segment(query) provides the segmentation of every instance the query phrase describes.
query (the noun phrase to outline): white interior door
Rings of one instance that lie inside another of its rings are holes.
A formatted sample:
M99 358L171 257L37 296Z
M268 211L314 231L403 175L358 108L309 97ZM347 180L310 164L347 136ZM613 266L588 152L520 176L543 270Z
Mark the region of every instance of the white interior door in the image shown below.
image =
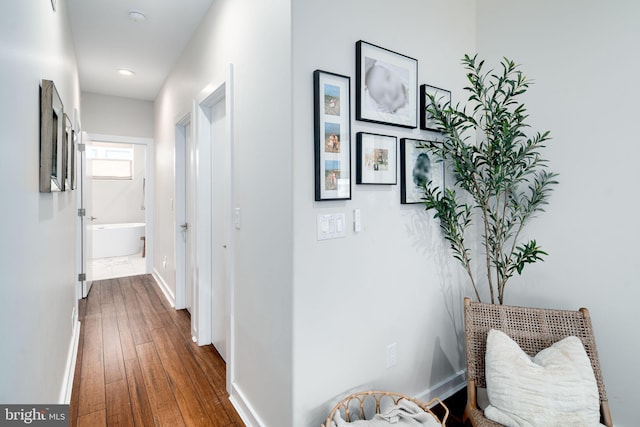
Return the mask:
M195 266L195 240L193 236L194 229L189 225L194 223L195 204L194 189L195 188L194 179L195 152L192 141L192 127L190 122L185 128L186 143L185 148L185 155L186 159L185 166L185 197L186 227L185 263L186 267L185 275L186 293L186 307L190 312L193 305L194 296Z
M230 279L229 252L231 228L231 161L229 140L227 136L225 99L223 98L211 107L212 185L212 215L211 219L212 243L212 343L226 362L227 348L227 334L229 330L230 315L229 310Z
M232 393L234 378L234 338L235 334L234 317L234 274L235 232L232 220L234 216L233 207L235 202L234 189L234 118L233 65L230 65L226 79L218 85L210 85L194 100L192 113L193 145L194 160L193 165L194 231L192 235L195 265L194 276L194 297L191 327L194 340L200 345L213 344L227 364L226 368L227 392ZM240 229L239 217L235 228ZM213 92L207 89L215 86Z
M192 318L192 332L199 346L212 343L225 360L229 359L231 330L230 319L232 293L231 260L233 256L233 243L231 239L231 230L232 166L230 119L227 109L227 83L223 83L212 92L196 101L194 111L196 158L196 230L195 236L196 244L195 295Z
M82 297L85 298L89 295L90 288L94 280L92 258L93 260L93 231L91 226L93 216L91 215L92 197L91 163L87 161L86 147L89 143L87 133L82 131L81 148L79 159L80 169L79 180L81 199L81 207L84 211L84 216L81 217L82 239L82 258L83 270L85 274L85 279L82 285Z
M192 127L189 115L176 125L175 165L176 173L175 189L176 245L176 308L180 309L184 308L192 312L194 293L194 272L195 268L194 241L195 222L193 218L194 212L194 179L193 175L194 165L194 157L192 139Z

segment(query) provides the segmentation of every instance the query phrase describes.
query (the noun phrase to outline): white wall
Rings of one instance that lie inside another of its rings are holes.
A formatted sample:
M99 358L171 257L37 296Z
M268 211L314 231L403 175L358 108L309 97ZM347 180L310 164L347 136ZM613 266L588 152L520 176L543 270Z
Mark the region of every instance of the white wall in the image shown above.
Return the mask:
M236 231L235 266L236 289L235 300L235 336L236 356L234 360L236 383L265 424L291 426L292 304L292 205L291 70L290 3L286 0L265 1L257 0L215 0L162 89L155 103L155 183L155 269L171 290L175 292L174 237L175 222L170 200L175 199L174 180L174 154L175 124L191 109L192 101L207 84L211 91L226 78L229 64L234 63L235 118L234 161L236 205L242 209L242 230ZM168 262L165 270L161 265L165 256Z
M637 354L637 343L617 333L617 328L631 325L632 279L639 271L631 258L639 227L630 219L637 208L629 187L639 176L630 163L639 149L625 141L633 120L607 125L603 119L624 118L639 90L624 78L630 69L613 66L627 60L638 38L630 23L636 11L572 2L542 6L494 0L477 5L469 2L404 1L391 7L384 0L341 2L279 1L268 6L256 0L216 0L164 86L155 104L157 251L155 269L175 291L173 191L174 126L191 108L191 102L206 85L223 81L228 63L235 63L235 153L236 205L242 207L242 230L236 232L235 272L236 278L236 382L265 425L317 426L337 399L353 389L374 388L394 389L423 397L446 393L458 383L464 364L460 306L466 280L451 257L434 221L429 220L419 206L400 206L399 187L354 186L351 202L313 202L313 132L312 71L318 68L352 76L352 97L355 89L355 41L362 39L419 59L420 82L452 89L454 102L462 99L465 81L459 58L476 50L495 60L504 55L513 55L538 82L528 100L533 123L552 129L557 140L548 152L552 168L563 175L547 212L530 230L551 254L546 262L532 267L523 281L515 278L507 295L508 303L575 308L584 304L592 310L614 417L622 425L631 425L631 381L639 374L627 355ZM345 212L350 223L354 207L362 209L363 232L323 243L315 240L317 213ZM373 131L398 136L425 137L423 132L352 121L352 132ZM387 371L385 346L394 342L398 344L398 365ZM603 219L604 207L619 202L624 219ZM603 105L616 107L596 113L594 92L603 94ZM263 186L265 172L276 185ZM592 177L593 164L598 164L597 178ZM169 262L165 270L160 265L165 255ZM607 192L593 199L594 189Z
M545 214L533 222L529 231L549 254L546 261L531 268L523 278L514 278L506 293L507 303L576 309L583 306L590 308L613 419L617 426L638 425L635 404L637 380L640 370L635 358L640 352L637 328L637 300L640 296L637 282L640 272L637 243L640 239L640 224L636 219L640 205L637 198L640 173L637 160L640 156L636 125L640 87L635 83L640 61L635 53L640 42L640 4L634 2L558 1L517 2L502 0L478 1L478 51L494 65L505 55L522 64L522 70L536 81L526 98L533 130L551 130L553 139L545 153L553 170L560 173L560 183Z
M81 98L83 117L83 129L89 133L135 137L144 137L153 138L154 126L154 104L150 101L126 98L93 93L83 91Z
M76 238L76 191L50 194L39 194L39 86L42 79L53 80L61 97L65 111L73 119L74 108L79 108L79 87L76 61L67 18L66 0L57 0L57 14L52 11L50 2L11 2L4 5L0 18L0 76L3 86L0 108L3 124L0 131L6 155L0 156L0 188L5 200L0 215L0 267L2 282L0 289L0 402L7 403L58 403L72 334L72 313L76 304L74 292Z
M461 383L460 371L465 367L461 334L461 305L463 293L458 286L464 279L440 236L438 225L426 215L422 205L400 205L400 185L390 186L355 185L355 133L361 130L401 137L426 138L427 132L355 121L355 42L361 39L418 59L419 63L419 82L451 89L454 101L459 99L465 80L459 63L464 54L475 52L475 7L473 1L408 1L391 3L381 0L308 2L293 1L293 21L294 262L294 426L320 425L336 401L352 390L377 389L395 390L425 398L433 394L442 396ZM352 200L339 202L314 202L313 85L312 74L315 68L350 76L352 95ZM344 239L316 242L316 215L343 211L351 228L354 207L361 209L363 231L355 234L350 227ZM397 342L397 367L386 369L386 345Z
M146 163L146 146L134 144L133 180L114 180L92 179L92 206L88 215L96 217L94 224L128 223L135 222L141 223L145 222L145 212L142 208L143 204L143 179L145 179Z

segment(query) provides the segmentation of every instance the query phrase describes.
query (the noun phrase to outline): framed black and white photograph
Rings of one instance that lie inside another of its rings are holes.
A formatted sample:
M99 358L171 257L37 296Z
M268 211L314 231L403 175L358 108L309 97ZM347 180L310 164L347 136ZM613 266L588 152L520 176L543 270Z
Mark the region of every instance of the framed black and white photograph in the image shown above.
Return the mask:
M397 138L394 136L389 136L360 132L357 135L356 148L356 184L374 184L393 185L397 184Z
M426 141L404 138L400 142L400 168L401 200L401 204L413 204L422 203L424 195L424 187L429 183L434 186L444 190L444 163L434 157L435 156L426 149L421 147Z
M350 77L319 70L313 72L314 82L314 125L315 147L315 201L351 199L351 172L350 165L351 161L350 98Z
M427 112L427 107L429 107L431 103L430 95L432 95L440 108L444 108L451 104L451 93L449 90L443 89L425 84L420 86L420 129L441 132L431 114Z
M417 92L418 60L363 41L357 41L356 46L356 116L357 120L393 125L402 127L417 128L417 107L418 99Z

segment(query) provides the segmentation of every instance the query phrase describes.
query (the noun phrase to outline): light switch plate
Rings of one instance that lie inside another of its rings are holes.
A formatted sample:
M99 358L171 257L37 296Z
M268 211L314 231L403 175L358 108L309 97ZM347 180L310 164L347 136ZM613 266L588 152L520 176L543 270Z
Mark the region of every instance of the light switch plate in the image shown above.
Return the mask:
M241 212L240 208L235 208L234 211L234 220L235 228L238 230L240 230L241 226Z
M324 240L345 237L346 235L346 217L345 213L336 213L332 214L321 214L317 215L317 240Z

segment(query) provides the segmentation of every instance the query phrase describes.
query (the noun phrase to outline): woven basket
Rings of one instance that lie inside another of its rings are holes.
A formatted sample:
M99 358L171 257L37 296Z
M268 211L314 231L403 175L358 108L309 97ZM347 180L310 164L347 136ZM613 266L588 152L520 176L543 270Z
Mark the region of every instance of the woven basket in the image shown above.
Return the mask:
M425 403L403 394L383 391L368 391L364 392L357 392L346 397L337 403L321 427L330 427L336 413L340 411L342 418L349 423L355 414L358 420L366 419L367 416L372 417L376 414L379 414L384 403L395 405L401 400L406 400L414 403L426 412L430 414L444 427L449 414L449 410L440 399L436 398L427 403ZM429 408L437 403L444 409L444 414L441 419L433 412Z

